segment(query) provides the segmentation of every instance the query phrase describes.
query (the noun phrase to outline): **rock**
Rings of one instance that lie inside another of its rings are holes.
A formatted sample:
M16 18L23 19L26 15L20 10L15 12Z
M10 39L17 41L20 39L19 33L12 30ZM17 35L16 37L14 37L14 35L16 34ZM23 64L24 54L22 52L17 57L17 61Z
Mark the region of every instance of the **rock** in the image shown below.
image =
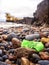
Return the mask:
M21 41L20 40L16 38L12 38L12 40L13 48L17 48L21 46Z
M12 60L16 60L17 58L14 54L10 53L8 56L9 59Z
M3 34L2 36L3 40L7 40L7 36L9 35Z
M8 59L7 58L5 62L10 65L13 63Z
M15 49L15 53L14 54L18 57L16 58L26 57L26 58L30 57L31 54L37 51L34 50L32 49L27 48L29 49L25 48L20 48L22 47Z
M45 50L44 51L49 53L49 48L45 48Z
M25 39L28 40L30 40L31 42L31 40L40 38L40 35L38 34L33 34L29 35L26 35Z
M0 56L4 55L3 54L3 52L0 48Z
M16 49L12 49L8 50L8 52L14 54L14 50Z
M49 38L47 38L43 37L42 39L41 37L41 41L45 43L48 43L49 42Z
M6 64L8 63L2 62L0 60L0 65L12 65L10 64Z
M34 63L30 62L30 65L36 65Z
M36 63L41 59L39 55L34 53L33 55L32 53L32 60L35 64Z
M2 37L1 39L0 37L0 44L3 40Z
M0 61L3 61L3 59L4 58L0 57Z
M41 58L41 59L45 60L49 60L49 53L47 52L41 52L39 53Z
M49 48L49 42L44 45L46 46L44 47Z
M41 60L37 62L41 65L49 65L49 61L47 60Z
M9 58L8 57L7 55L3 55L2 57L4 61Z
M49 20L48 15L49 17L48 13L49 9L48 11L49 7L49 0L43 0L42 2L38 4L36 12L34 14L35 20L36 18L35 23L36 21L35 25L39 26L44 25L48 25L49 24Z
M4 50L6 48L4 46L0 46L0 49Z
M25 28L21 31L26 32L30 31L29 30L28 28Z
M30 65L30 64L29 60L24 57L22 57L21 60L21 65Z
M21 65L21 59L19 58L17 58L16 63L17 65Z
M11 41L13 37L14 38L18 38L16 34L14 33L12 33L7 36L7 41Z

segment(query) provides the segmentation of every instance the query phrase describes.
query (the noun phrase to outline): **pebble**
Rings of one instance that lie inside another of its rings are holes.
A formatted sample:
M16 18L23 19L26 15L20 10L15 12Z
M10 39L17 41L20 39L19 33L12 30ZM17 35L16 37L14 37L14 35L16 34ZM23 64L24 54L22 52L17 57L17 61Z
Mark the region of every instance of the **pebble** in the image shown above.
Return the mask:
M12 38L12 40L13 48L17 48L21 46L21 41L20 40L16 38Z
M14 33L10 33L7 37L7 41L11 41L13 37L14 38L17 38L17 35Z
M41 60L37 62L41 65L49 65L49 61L47 60Z
M0 30L0 65L49 65L49 32L40 30L40 28L35 29L37 28L34 29L32 28L34 30L32 30L29 28L28 30L27 26L25 30L25 26L24 29L20 30L18 28L19 32L18 33L17 28L1 29ZM31 41L35 40L33 41L43 42L43 43L45 47L41 52L37 52L36 50L28 48L23 48L21 47L21 43L23 39L26 39Z
M40 35L38 34L33 34L29 35L26 35L25 39L27 40L31 40L29 41L40 38Z

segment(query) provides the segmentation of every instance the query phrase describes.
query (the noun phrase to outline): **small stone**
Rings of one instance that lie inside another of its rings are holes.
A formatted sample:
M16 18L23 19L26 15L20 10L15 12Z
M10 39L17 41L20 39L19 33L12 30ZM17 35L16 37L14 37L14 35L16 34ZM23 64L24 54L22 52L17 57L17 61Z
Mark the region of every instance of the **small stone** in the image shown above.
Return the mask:
M21 41L19 39L15 38L12 39L13 48L17 48L21 46Z
M40 56L37 54L33 53L32 56L32 60L35 64L36 63L40 60Z
M7 58L5 62L8 64L12 64L12 62L8 59Z
M29 60L24 57L22 57L21 60L21 65L30 65L30 64Z
M44 47L49 48L49 42L44 45L46 46Z
M21 65L21 59L19 58L17 58L16 63L17 65Z
M4 55L3 54L3 52L0 48L0 56Z
M0 57L0 61L3 61L3 59L4 58Z
M11 60L16 60L17 59L16 56L11 53L8 55L8 58Z
M17 38L17 35L14 33L12 33L7 36L7 41L11 41L13 37L14 38Z
M7 36L9 36L4 34L2 36L3 40L7 40Z
M49 65L49 61L47 60L41 60L37 62L41 65Z
M35 49L24 48L20 48L22 47L15 49L15 50L14 54L18 57L16 58L26 57L26 58L30 57L31 54L37 51L33 50Z
M49 56L48 52L41 52L40 53L39 52L41 59L45 60L49 60Z
M2 57L4 61L9 58L8 57L7 55L3 55Z
M0 37L0 44L3 40L2 37L1 39Z

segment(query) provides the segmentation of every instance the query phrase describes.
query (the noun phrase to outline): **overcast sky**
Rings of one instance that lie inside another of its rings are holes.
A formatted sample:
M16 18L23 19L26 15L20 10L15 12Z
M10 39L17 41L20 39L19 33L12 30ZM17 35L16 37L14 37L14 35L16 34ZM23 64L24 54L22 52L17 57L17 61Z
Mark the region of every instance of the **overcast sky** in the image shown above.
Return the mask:
M7 12L14 16L18 17L22 18L20 17L24 17L31 16L29 17L33 16L33 11L34 13L37 8L37 4L38 4L43 0L0 0L0 19L3 18L1 19L5 19L5 13Z

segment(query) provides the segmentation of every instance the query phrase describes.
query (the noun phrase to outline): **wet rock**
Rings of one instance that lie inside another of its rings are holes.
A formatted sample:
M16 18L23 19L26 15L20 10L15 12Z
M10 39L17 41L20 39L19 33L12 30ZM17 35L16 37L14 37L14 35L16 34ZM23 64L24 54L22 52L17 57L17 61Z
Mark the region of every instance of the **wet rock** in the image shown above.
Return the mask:
M20 40L16 38L12 38L12 40L13 48L17 48L21 46L21 41Z
M16 49L12 49L8 50L8 52L14 54L14 50Z
M14 54L10 53L8 56L9 59L12 60L16 60L17 58Z
M27 40L31 40L40 38L40 35L38 34L33 34L29 35L26 35L25 39Z
M28 28L24 28L23 31L24 32L28 32L30 30Z
M23 40L24 38L25 40L25 34L21 34L19 37L19 39Z
M3 55L2 57L4 61L9 58L8 57L7 55Z
M3 30L3 28L0 28L0 32L4 31Z
M21 65L21 59L19 58L17 58L16 63L17 65Z
M49 53L49 48L45 48L45 50L44 51Z
M4 34L9 34L8 30L5 30L1 33Z
M7 58L5 62L10 65L13 63L8 59Z
M49 53L47 52L41 52L39 53L41 58L41 59L45 60L49 60Z
M24 57L28 58L32 53L36 52L36 51L32 49L22 48L21 47L16 49L15 48L15 53L14 53L17 57L18 58Z
M3 61L3 59L4 58L0 57L0 61Z
M8 63L2 62L0 60L0 65L12 65L10 64L6 64Z
M46 46L44 47L49 48L49 42L44 45Z
M0 32L0 35L2 35L2 32Z
M24 57L22 57L21 60L21 65L30 65L30 64L29 60Z
M36 65L34 63L30 62L30 65Z
M4 55L3 54L3 52L0 48L0 56Z
M1 39L0 37L0 44L3 40L2 37Z
M8 51L4 49L3 52L4 55L6 55Z
M7 40L7 36L9 36L4 34L2 36L3 40Z
M47 60L41 60L37 62L41 65L49 65L49 61Z
M34 55L33 53L31 57L33 58L31 58L32 62L36 63L41 59L39 55L34 53Z
M0 46L0 49L4 50L6 48L4 46Z
M14 38L18 38L16 34L14 33L12 33L7 36L7 41L11 41L13 37Z
M48 43L49 42L49 38L47 38L43 37L42 39L41 37L41 41L44 43Z

